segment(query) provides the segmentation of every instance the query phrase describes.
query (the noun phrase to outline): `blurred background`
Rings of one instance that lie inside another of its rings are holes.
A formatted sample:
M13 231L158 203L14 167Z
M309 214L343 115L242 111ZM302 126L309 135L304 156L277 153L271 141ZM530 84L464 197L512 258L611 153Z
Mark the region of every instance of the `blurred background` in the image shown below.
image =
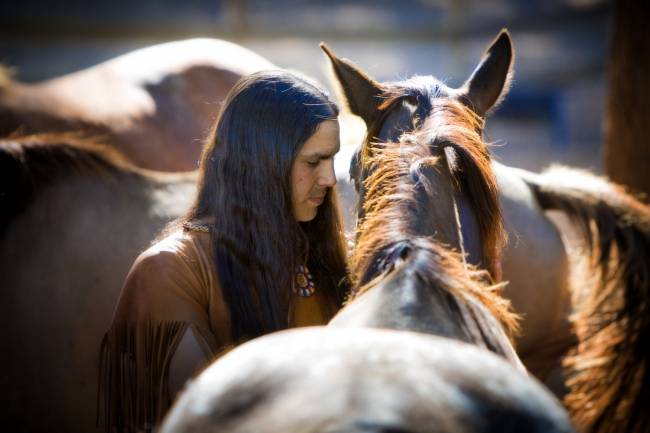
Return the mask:
M400 1L288 0L132 0L128 2L68 0L55 0L47 3L37 0L22 0L5 4L0 19L0 62L15 69L15 80L33 82L82 69L135 49L167 41L198 37L220 38L243 45L282 67L299 70L314 77L331 89L326 61L317 44L325 40L339 56L350 58L378 80L395 80L416 74L437 76L452 86L458 86L469 76L485 48L502 27L510 29L516 49L515 80L509 95L487 124L487 139L495 143L494 155L504 163L537 171L555 161L601 171L609 21L612 5L605 0L404 0ZM352 148L363 136L363 123L351 121L343 132L345 147L337 159L337 172L342 179L347 176L348 158Z

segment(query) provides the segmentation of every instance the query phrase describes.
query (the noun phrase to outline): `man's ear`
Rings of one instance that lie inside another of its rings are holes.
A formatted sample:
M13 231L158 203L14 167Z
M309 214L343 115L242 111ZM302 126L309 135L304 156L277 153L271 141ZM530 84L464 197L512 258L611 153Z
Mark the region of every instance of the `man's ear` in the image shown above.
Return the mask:
M487 114L490 109L500 102L509 89L510 81L513 73L512 69L514 54L510 35L506 29L502 29L496 38L485 52L479 64L460 90L460 97L474 112L483 117Z
M342 98L352 113L362 118L368 127L375 120L379 112L378 108L383 101L381 97L383 92L383 86L371 78L364 72L348 60L337 57L331 49L326 44L321 42L320 47L329 58L340 92Z

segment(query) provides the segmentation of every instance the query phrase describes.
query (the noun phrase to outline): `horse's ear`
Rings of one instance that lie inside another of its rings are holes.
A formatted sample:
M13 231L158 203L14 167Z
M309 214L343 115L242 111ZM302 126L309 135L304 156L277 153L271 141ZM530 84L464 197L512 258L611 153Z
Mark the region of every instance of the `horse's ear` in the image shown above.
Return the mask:
M379 112L378 108L383 101L381 97L383 90L382 85L374 80L348 60L337 57L329 47L325 43L321 42L319 46L325 53L328 57L331 63L333 71L339 86L341 95L352 113L362 118L368 127L375 119Z
M509 88L511 77L513 73L512 68L514 53L510 36L506 29L502 29L498 35L484 54L481 61L472 74L460 90L460 95L464 102L479 115L483 116L504 97Z

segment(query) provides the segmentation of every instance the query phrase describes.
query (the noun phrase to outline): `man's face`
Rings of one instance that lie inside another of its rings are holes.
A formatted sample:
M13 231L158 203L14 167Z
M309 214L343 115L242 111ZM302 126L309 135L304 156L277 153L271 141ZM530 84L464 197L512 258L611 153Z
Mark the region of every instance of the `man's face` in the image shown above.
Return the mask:
M297 221L302 222L310 221L316 216L318 208L323 202L328 189L334 186L336 182L336 178L334 170L334 155L340 150L339 127L337 120L326 120L321 123L315 132L304 144L296 157L292 167L291 176L293 213Z

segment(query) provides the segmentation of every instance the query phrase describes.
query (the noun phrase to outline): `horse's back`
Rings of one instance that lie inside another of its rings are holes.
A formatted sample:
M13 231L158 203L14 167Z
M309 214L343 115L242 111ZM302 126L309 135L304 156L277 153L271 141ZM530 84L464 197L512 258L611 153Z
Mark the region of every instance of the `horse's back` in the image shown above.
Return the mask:
M201 432L218 431L226 433L329 432L419 432L423 433L470 432L571 432L571 426L560 404L533 379L512 369L511 365L495 355L470 345L443 338L408 332L368 329L339 329L320 327L288 331L256 339L235 350L217 361L192 382L169 413L160 432Z
M59 131L80 131L101 136L139 166L158 170L181 171L195 169L203 141L216 117L221 103L231 88L241 77L260 70L275 67L268 60L239 45L216 39L191 39L152 46L131 52L86 69L34 84L9 83L0 89L0 134L5 135L21 128L23 133Z
M39 83L34 86L47 98L64 104L62 115L74 117L95 124L106 124L116 132L126 129L141 117L166 115L173 108L179 108L172 112L184 122L195 113L179 111L183 108L195 111L202 115L207 111L214 118L219 104L236 81L243 76L265 69L275 67L268 60L241 46L222 40L205 38L171 42L140 49L109 60L89 68Z
M504 251L502 260L503 280L509 282L504 290L504 296L512 301L514 310L523 315L522 326L522 334L517 343L518 352L524 362L531 371L543 377L548 371L551 363L556 362L560 354L571 340L568 317L571 312L571 295L569 283L569 265L564 244L558 230L541 209L526 180L535 174L493 162L494 169L499 187L505 226L509 239Z

